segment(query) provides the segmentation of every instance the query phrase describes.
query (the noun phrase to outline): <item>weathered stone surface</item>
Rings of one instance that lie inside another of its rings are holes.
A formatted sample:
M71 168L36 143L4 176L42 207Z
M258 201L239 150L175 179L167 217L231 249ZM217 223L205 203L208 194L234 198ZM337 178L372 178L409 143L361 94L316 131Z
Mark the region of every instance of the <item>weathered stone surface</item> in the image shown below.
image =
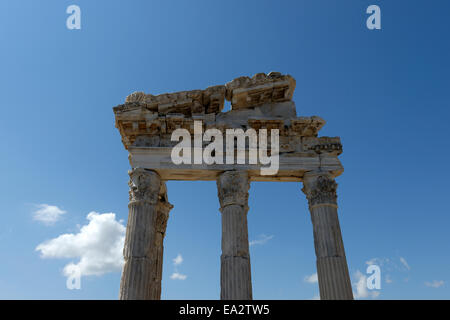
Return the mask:
M310 137L316 137L319 131L323 126L326 122L322 118L315 116L310 117L300 117L291 120L291 124L289 133L290 135Z
M216 86L208 87L203 93L203 105L205 109L206 110L204 110L206 114L217 113L221 112L224 106L224 98L226 90L224 85L218 85Z
M222 172L237 169L248 172L251 181L286 181L300 182L305 172L315 170L318 168L328 171L334 176L338 176L343 172L343 168L337 156L326 156L323 154L318 154L313 150L308 150L306 153L301 150L289 152L280 152L279 159L279 169L277 174L264 176L260 174L261 164L210 164L175 165L171 158L172 147L131 147L128 149L130 163L132 167L140 167L151 168L159 173L163 180L215 181ZM245 156L248 158L248 151Z
M179 142L172 141L171 136L175 129L185 129L190 132L193 146L194 134L194 121L198 120L202 121L202 130L217 129L224 132L228 129L256 129L279 130L279 150L280 168L277 174L269 177L260 175L261 165L240 164L239 169L248 171L251 181L301 181L304 172L318 169L329 170L335 177L344 171L337 156L343 151L338 137L318 137L318 132L326 122L318 116L307 117L297 117L295 103L291 100L296 81L290 76L277 73L257 74L251 78L245 77L238 78L225 85L214 86L203 90L186 91L155 96L142 93L134 93L127 97L125 104L114 108L116 119L116 125L121 134L123 143L130 153L130 162L132 167L142 167L157 171L164 180L215 180L221 172L235 169L235 165L173 164L170 157L171 148ZM230 100L236 99L233 109L227 112L221 112L225 95ZM258 92L263 96L256 102L252 97ZM243 106L243 95L251 98ZM278 95L283 89L284 95ZM208 142L202 142L203 148ZM270 139L267 147L271 146Z
M157 299L154 280L157 260L155 248L156 248L156 225L158 213L158 203L161 186L160 176L155 172L138 168L129 172L130 178L130 193L129 213L125 241L123 254L125 262L122 273L119 297L122 300L138 300Z
M198 120L203 122L205 130L209 128L216 128L223 131L232 128L253 129L258 130L262 128L269 129L280 129L280 136L316 137L318 132L325 122L325 121L318 117L298 117L290 118L286 115L295 115L295 106L292 101L285 103L265 105L251 109L242 109L219 114L215 115L211 114L205 115L201 114L188 117L180 113L169 114L164 116L152 117L138 119L139 114L145 114L145 111L139 113L134 109L128 119L125 113L116 118L116 123L122 136L123 143L127 149L131 146L136 146L136 140L145 137L145 139L159 137L158 141L163 140L166 135L170 135L175 129L187 129L192 135L194 131L194 121ZM170 142L174 145L178 142Z
M277 72L272 72L267 75L263 73L258 73L251 78L247 77L239 77L226 84L226 99L231 101L232 107L233 110L238 109L254 107L266 103L279 102L291 100L295 89L295 79L288 75L282 75Z
M153 275L151 278L152 283L150 288L151 292L150 297L152 299L159 300L161 296L161 287L163 266L164 244L164 239L166 232L167 224L170 210L174 207L168 201L166 184L162 181L159 195L157 207L157 213L155 229L156 229L155 242L153 255L155 258L155 264L152 271Z
M153 205L157 203L160 187L160 180L159 176L156 172L147 170L142 168L135 168L129 172L130 179L129 184L129 199L130 203L142 202L146 202Z
M303 137L302 142L303 150L306 152L310 151L314 151L319 154L326 154L332 156L339 156L342 152L342 145L339 137Z
M226 90L223 85L209 87L204 90L195 90L161 94L157 96L140 92L135 92L129 95L126 99L125 104L115 107L114 110L117 118L125 114L132 115L137 115L142 114L151 115L156 114L163 115L175 113L183 114L187 116L200 113L218 113L223 109L224 103L224 98Z
M221 300L252 300L252 294L251 271L249 249L247 220L248 204L248 191L250 187L248 175L245 171L226 171L218 177L217 181L218 195L221 207L220 210L222 214L222 244L221 267Z
M314 242L317 261L317 270L321 300L342 300L353 299L353 295L351 285L337 211L337 196L336 194L337 184L329 173L321 171L309 172L304 175L304 186L302 190L307 197L313 226Z

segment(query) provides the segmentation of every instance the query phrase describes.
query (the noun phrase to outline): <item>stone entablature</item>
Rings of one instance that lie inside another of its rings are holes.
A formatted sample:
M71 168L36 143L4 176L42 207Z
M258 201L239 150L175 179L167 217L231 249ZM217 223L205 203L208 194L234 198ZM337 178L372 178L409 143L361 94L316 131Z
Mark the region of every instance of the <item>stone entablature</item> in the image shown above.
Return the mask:
M203 131L214 128L223 132L227 129L256 129L279 130L280 173L268 180L298 181L303 173L321 165L338 176L343 170L337 156L343 151L339 137L318 137L319 130L325 125L325 120L317 116L297 116L295 104L292 100L296 80L289 75L282 75L276 72L266 74L260 73L251 77L239 77L224 85L211 86L204 90L185 91L158 95L146 94L142 92L136 92L128 96L124 104L114 107L116 126L120 131L125 148L130 152L130 161L133 167L142 166L155 170L171 170L173 174L163 177L163 179L177 179L176 176L183 178L182 170L190 170L189 176L194 180L200 177L196 175L195 170L201 170L202 179L210 180L215 179L217 171L226 170L227 166L172 166L170 162L170 149L179 142L171 140L172 132L177 129L186 129L194 137L194 122L201 121ZM225 99L231 100L231 111L222 112ZM257 172L258 168L254 166L243 168ZM260 180L259 177L252 174L250 180ZM205 170L210 170L211 174L205 175ZM143 154L147 162L142 163ZM153 160L149 161L149 155L153 155ZM202 142L204 147L209 142ZM261 180L267 181L267 176Z

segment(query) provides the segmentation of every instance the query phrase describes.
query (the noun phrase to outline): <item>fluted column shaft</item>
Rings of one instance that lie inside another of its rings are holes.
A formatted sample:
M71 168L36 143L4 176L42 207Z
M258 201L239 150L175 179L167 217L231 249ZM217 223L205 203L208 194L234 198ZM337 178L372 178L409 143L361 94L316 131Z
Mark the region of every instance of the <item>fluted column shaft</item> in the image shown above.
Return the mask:
M161 181L160 177L156 172L138 168L134 169L129 172L130 178L130 192L129 213L123 254L125 262L122 273L120 288L119 299L124 300L141 300L154 299L152 287L156 267L155 250L156 228L157 213L159 193L161 188Z
M337 211L337 196L336 194L337 184L333 178L329 173L320 171L306 173L303 180L304 186L302 190L307 196L313 227L314 240L319 287L321 300L348 300L353 299L353 295L351 285L345 253L341 232Z
M160 194L158 202L157 210L156 227L155 244L154 248L155 266L153 270L154 273L152 281L151 290L151 299L159 300L161 297L161 287L163 266L164 240L165 235L170 211L173 207L168 201L166 187L165 183L161 183L161 187Z
M226 171L218 177L217 184L222 216L222 244L221 267L221 300L252 300L251 270L249 249L247 220L249 180L247 172L235 171Z

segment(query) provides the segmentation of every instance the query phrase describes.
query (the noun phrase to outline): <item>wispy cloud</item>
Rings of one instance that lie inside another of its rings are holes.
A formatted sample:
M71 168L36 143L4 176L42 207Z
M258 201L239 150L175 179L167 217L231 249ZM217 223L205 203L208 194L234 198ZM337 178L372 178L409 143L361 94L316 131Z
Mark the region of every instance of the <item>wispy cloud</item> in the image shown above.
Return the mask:
M362 273L361 273L358 269L354 275L355 280L356 281L352 283L355 288L354 293L354 298L356 299L367 298L371 298L373 299L378 297L380 293L379 291L374 291L368 290L367 285L367 276Z
M175 280L184 280L188 277L185 275L181 274L177 272L174 272L170 277L170 279Z
M434 288L438 288L444 285L444 281L442 280L434 280L431 282L426 281L425 284L426 286Z
M367 261L366 262L367 265L377 265L381 267L386 265L391 264L391 259L382 257L382 258L375 257Z
M74 268L78 268L82 275L101 275L109 272L120 271L123 264L123 250L125 235L125 227L121 221L117 221L114 213L106 213L100 214L96 212L92 212L87 215L88 224L81 227L78 233L74 234L63 234L53 239L43 242L36 247L36 251L40 252L42 258L79 258L78 262L71 262L64 267L63 272L65 276L70 276L71 272Z
M175 280L185 280L187 277L187 275L179 273L177 269L177 266L181 265L184 260L181 254L179 254L173 259L172 259L175 271L171 274L170 279Z
M403 266L408 270L410 270L411 269L408 263L404 257L400 257L399 259Z
M258 236L257 239L250 241L249 244L250 246L257 245L262 245L266 243L274 237L273 235L268 235L262 234Z
M179 265L183 262L183 258L181 254L178 254L176 258L173 259L173 263L175 266Z
M316 273L309 275L304 278L304 281L308 283L317 283L318 281L318 277L317 273Z
M33 213L33 219L37 221L39 221L47 225L51 225L58 221L61 217L62 215L66 213L67 212L63 210L58 207L53 205L43 204L38 204L36 209Z

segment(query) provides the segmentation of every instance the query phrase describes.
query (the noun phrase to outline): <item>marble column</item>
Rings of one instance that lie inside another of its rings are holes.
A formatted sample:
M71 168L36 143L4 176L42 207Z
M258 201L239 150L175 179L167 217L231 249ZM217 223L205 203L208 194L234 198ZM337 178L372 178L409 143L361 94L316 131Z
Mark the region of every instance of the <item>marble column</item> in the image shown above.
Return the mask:
M170 210L173 208L173 205L168 202L167 191L165 183L161 183L161 187L159 197L157 209L156 227L155 244L154 248L155 266L153 271L154 273L151 288L151 299L160 300L161 296L161 283L162 279L163 259L164 246L163 244Z
M138 168L129 171L130 179L130 192L129 213L123 254L125 262L122 273L120 288L119 299L124 300L143 300L154 299L152 288L156 265L155 253L156 227L158 208L159 193L161 188L161 180L159 174L153 171Z
M221 300L252 300L251 270L249 249L247 220L248 204L248 191L250 186L247 172L243 171L226 171L219 176L217 180L218 194L221 208L222 218L222 244L221 267Z
M317 259L316 261L320 295L321 299L326 300L349 300L353 299L353 295L344 248L337 212L337 196L336 194L337 184L334 179L328 172L318 171L308 172L304 175L303 182L304 186L302 190L307 197L312 221L313 229L315 250Z

